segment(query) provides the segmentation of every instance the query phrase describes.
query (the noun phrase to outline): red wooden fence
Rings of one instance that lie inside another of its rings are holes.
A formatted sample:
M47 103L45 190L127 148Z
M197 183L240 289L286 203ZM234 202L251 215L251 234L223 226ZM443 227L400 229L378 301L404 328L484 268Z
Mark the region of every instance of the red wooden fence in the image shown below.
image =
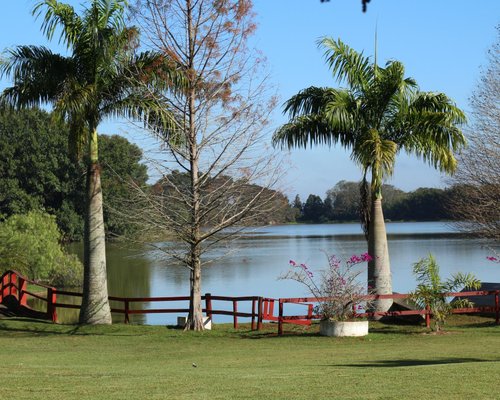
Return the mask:
M43 314L44 318L57 323L57 308L66 308L79 309L81 305L65 303L57 300L57 295L82 298L82 293L60 290L25 278L16 271L10 270L2 275L0 283L0 303L9 296L17 300L18 304L27 308L27 295L31 296L46 303L46 310ZM210 319L214 315L228 315L233 317L233 328L238 329L238 318L251 318L251 330L261 329L263 319L260 311L264 303L260 297L256 296L233 297L225 296L215 296L208 293L201 298L205 303L203 310ZM176 313L189 313L189 308L166 308L144 309L131 309L130 304L138 302L168 302L189 301L189 296L165 297L140 297L129 298L125 297L109 296L109 300L122 303L121 308L112 308L110 312L124 314L124 322L129 323L131 314ZM231 310L213 308L213 302L231 302ZM27 283L40 287L46 291L45 295L26 290ZM251 302L251 313L238 311L238 305L242 302Z
M306 315L285 315L284 310L284 305L288 303L295 304L306 304L312 307L314 303L327 300L327 298L319 299L313 297L308 298L281 298L279 299L278 330L279 335L283 334L283 325L287 323L304 323L304 321L309 321L317 319L321 319L321 315L314 315L310 312ZM482 296L494 296L494 305L468 308L458 308L453 310L453 313L494 313L496 324L500 324L500 290L493 290L491 291L473 291L453 293L447 293L445 297L459 297ZM425 309L421 310L389 311L391 312L373 312L355 313L355 317L361 318L366 317L370 318L376 316L401 316L420 315L424 316L426 322L426 326L430 328L430 321L432 314L428 305ZM364 296L361 300L390 299L406 299L410 296L407 294L394 294L390 295L374 295ZM356 310L356 305L353 303L353 310Z
M275 299L256 296L233 297L225 296L216 296L209 293L201 297L205 304L203 310L210 319L214 315L226 315L233 316L233 328L238 329L238 318L251 318L251 330L261 329L263 321L278 322L278 334L283 334L283 324L293 324L310 325L313 320L321 319L320 315L313 314L314 305L320 299L312 298L285 298ZM68 308L79 309L80 305L57 302L57 295L75 297L82 297L81 293L61 290L41 284L24 277L14 270L4 272L0 279L0 304L8 303L9 299L14 299L21 308L29 309L27 302L28 295L46 302L46 310L39 312L42 318L57 322L57 308ZM109 300L122 303L122 308L111 308L112 313L119 313L124 315L124 322L128 324L131 314L169 313L188 313L189 309L181 308L130 309L131 303L140 302L168 302L189 301L189 296L167 297L154 297L132 298L109 296ZM455 293L448 293L447 297L488 296L494 296L494 305L459 309L455 309L453 313L495 313L496 324L500 324L500 290L493 291L475 291ZM415 310L369 313L358 313L357 317L423 315L429 328L431 315L430 308ZM302 305L307 308L307 314L301 315L285 315L284 306L289 303ZM405 299L410 296L406 294L394 294L390 295L379 295L365 296L365 300L382 299ZM213 302L228 302L232 304L231 310L218 309L213 307ZM242 312L237 309L240 302L251 302L251 312ZM27 283L46 290L44 295L27 290ZM278 315L274 314L276 301L278 304Z

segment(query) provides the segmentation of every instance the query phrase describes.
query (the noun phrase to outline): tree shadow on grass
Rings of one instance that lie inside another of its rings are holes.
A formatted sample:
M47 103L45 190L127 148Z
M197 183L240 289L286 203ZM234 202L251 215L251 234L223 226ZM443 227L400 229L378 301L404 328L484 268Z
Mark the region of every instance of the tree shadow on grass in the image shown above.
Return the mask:
M278 338L301 337L320 337L319 330L309 327L293 327L289 330L284 330L283 335L278 335L277 326L275 326L268 326L263 329L258 331L254 331L250 330L243 332L237 332L240 338L245 339L271 339Z
M418 360L420 359L405 359L385 360L369 361L364 363L348 364L337 364L323 365L323 367L327 366L334 367L363 368L369 367L382 368L407 367L429 366L438 365L454 364L473 363L495 363L500 361L500 359L494 360L489 360L477 358L466 358L460 357L456 358L450 357L434 359L431 360L427 359Z
M71 329L62 331L63 330L54 329L54 325L50 322L42 321L36 319L22 318L9 318L10 321L17 321L27 323L36 323L36 326L30 327L24 326L18 326L10 324L7 324L0 322L0 331L6 332L17 333L30 334L37 337L42 336L63 335L67 335L78 334L78 327L76 326Z
M493 321L489 320L491 321L486 321L474 323L467 323L453 325L456 327L465 328L483 328L494 327L498 327L500 326L496 324L494 320Z
M289 325L285 325L283 335L278 335L277 326L266 326L263 330L242 332L239 334L241 338L248 339L282 338L289 337L321 337L318 328L314 326L304 327ZM380 325L375 328L370 327L369 334L385 334L406 336L411 335L420 335L429 331L423 326L411 326L405 325L401 326L395 325ZM370 337L351 338L350 339L363 340ZM341 339L348 339L350 338L338 338Z
M17 318L9 318L8 321L16 321L22 323L30 324L33 323L32 326L12 324L3 322L0 319L0 332L9 332L15 334L23 334L24 337L29 336L34 336L34 337L59 335L68 336L72 335L85 336L130 336L134 335L133 333L129 334L122 334L111 331L112 327L109 332L94 332L88 330L94 328L93 326L81 325L71 325L55 324L50 321L45 321L37 319L23 318ZM98 325L95 329L101 329Z

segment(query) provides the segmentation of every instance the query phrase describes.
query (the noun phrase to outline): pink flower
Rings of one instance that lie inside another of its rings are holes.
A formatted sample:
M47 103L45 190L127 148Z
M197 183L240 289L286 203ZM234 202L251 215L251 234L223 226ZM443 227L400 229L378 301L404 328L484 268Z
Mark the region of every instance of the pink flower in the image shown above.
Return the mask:
M348 261L346 262L352 264L356 264L361 262L361 258L360 257L356 255L352 255Z
M372 259L373 261L373 257L367 253L362 253L364 254L361 254L362 261L367 262L371 261Z
M290 265L295 267L297 265L295 261L293 260L289 260L289 263Z
M341 262L340 261L335 255L332 255L329 259L330 265L336 269L338 269L340 265Z
M494 262L498 262L499 261L496 257L492 256L487 256L486 258L490 261Z

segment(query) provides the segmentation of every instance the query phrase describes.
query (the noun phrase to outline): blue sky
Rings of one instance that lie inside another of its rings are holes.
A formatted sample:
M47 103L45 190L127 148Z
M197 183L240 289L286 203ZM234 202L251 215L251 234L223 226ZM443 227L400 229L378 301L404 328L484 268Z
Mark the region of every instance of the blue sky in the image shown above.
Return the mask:
M323 3L318 0L254 0L258 29L252 41L267 57L271 75L271 83L277 87L281 104L298 91L309 86L337 86L324 62L322 52L316 45L318 38L325 36L340 38L352 48L373 56L375 27L378 27L378 62L383 63L390 58L404 62L407 75L416 79L422 90L443 92L455 100L459 106L468 112L468 99L480 77L481 66L485 66L487 50L496 39L496 25L500 23L500 0L372 0L366 13L361 13L361 0L333 0ZM317 147L309 150L295 150L291 152L291 166L284 186L289 197L299 193L304 201L310 192L322 196L340 180L360 180L360 169L349 160L349 155L341 148ZM8 0L3 5L0 20L0 49L22 44L47 44L39 29L41 24L29 14L35 0ZM394 177L388 182L404 190L412 190L418 187L437 187L445 185L441 175L416 158L403 155L398 158ZM116 133L125 129L107 122L102 128L103 133ZM277 127L287 120L279 108L274 114L273 125ZM83 1L66 1L76 6ZM54 49L58 44L54 42L49 46ZM8 83L1 81L1 88Z

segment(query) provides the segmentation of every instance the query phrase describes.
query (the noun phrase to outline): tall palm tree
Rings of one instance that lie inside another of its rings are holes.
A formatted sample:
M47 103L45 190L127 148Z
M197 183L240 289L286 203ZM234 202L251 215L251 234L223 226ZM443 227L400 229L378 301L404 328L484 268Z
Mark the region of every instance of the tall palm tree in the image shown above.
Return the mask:
M396 155L401 150L415 154L442 172L451 173L457 168L454 152L465 145L465 138L459 127L465 120L465 115L444 93L420 92L414 79L404 77L404 65L397 61L390 61L383 67L344 44L340 39L323 38L318 44L325 49L326 61L336 79L347 84L348 88L332 88L310 87L299 92L285 103L285 113L289 114L290 121L278 129L273 136L273 144L291 148L324 144L332 146L338 143L351 151L351 157L363 170L363 183L366 184L367 176L372 175L370 188L371 202L367 215L368 251L373 258L368 267L368 285L372 287L376 294L392 294L392 285L386 232L382 208L382 182L393 173ZM378 300L374 306L374 311L387 311L393 300Z
M124 18L126 0L94 0L79 16L71 6L54 0L39 1L33 10L34 15L43 16L42 30L50 41L57 30L61 34L60 40L68 49L69 56L57 54L42 46L21 46L8 51L7 58L0 64L0 74L13 77L13 86L5 89L2 95L3 102L18 108L47 104L52 106L55 114L66 120L70 127L70 141L74 155L83 153L87 167L84 254L84 293L80 315L80 323L93 324L111 323L111 317L107 289L105 244L97 128L103 119L110 116L122 116L145 119L146 123L153 117L155 123L161 122L172 128L173 114L151 94L151 87L167 88L181 84L182 79L174 64L157 54L151 52L137 53L138 31L125 25Z

